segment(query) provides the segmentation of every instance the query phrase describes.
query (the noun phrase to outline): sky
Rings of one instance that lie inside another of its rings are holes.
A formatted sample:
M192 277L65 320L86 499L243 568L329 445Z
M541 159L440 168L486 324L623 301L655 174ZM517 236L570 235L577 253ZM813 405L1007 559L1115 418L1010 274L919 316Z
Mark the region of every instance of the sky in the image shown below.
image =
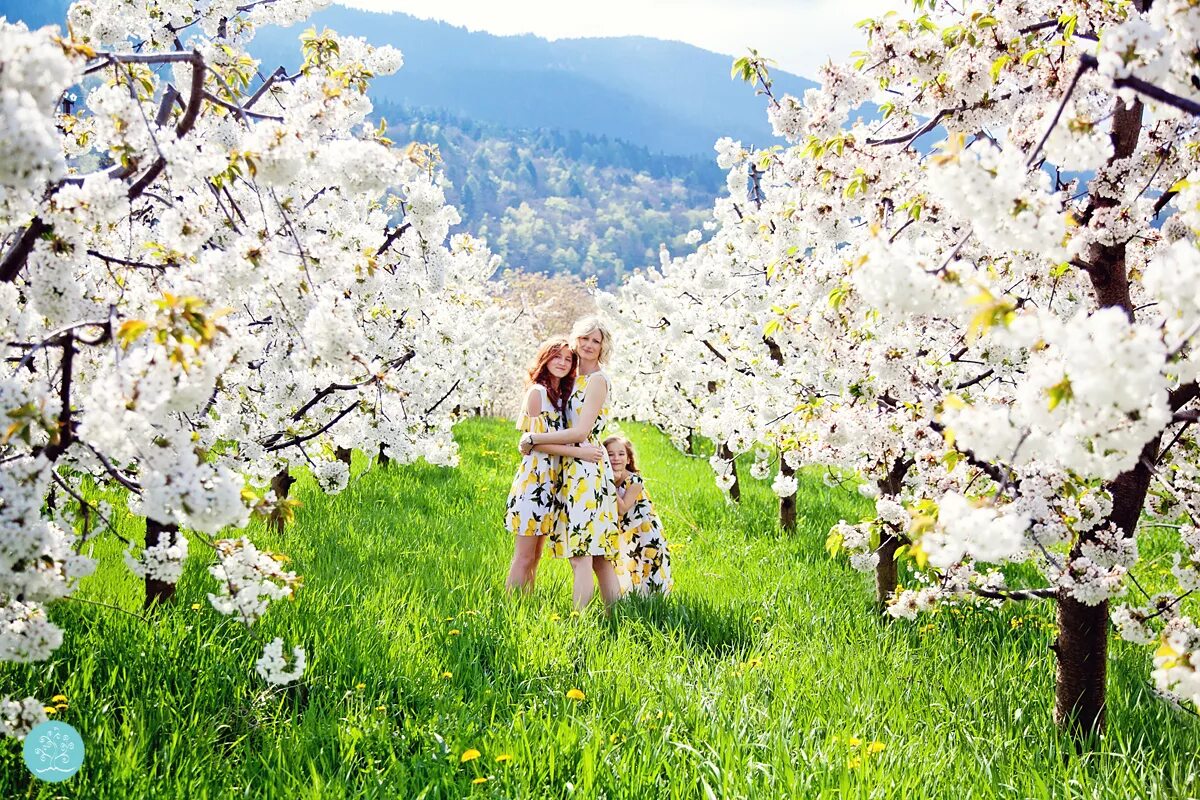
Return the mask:
M813 78L818 66L830 58L843 60L864 41L854 26L859 19L909 7L903 0L602 0L437 0L335 0L338 4L378 11L396 11L501 35L532 33L549 39L594 36L640 35L684 42L723 54L742 55L749 46L777 62L782 69Z

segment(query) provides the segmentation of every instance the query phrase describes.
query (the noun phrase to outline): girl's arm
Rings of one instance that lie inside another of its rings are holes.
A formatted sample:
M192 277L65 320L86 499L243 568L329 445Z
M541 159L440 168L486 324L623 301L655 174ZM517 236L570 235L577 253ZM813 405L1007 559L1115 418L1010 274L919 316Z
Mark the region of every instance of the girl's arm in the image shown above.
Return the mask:
M535 434L535 449L544 444L577 444L587 440L605 402L607 394L607 380L594 380L589 382L585 392L584 404L576 423L569 429Z
M636 503L641 496L642 490L642 483L628 484L623 496L618 493L617 500L617 505L619 513L623 515L629 511Z

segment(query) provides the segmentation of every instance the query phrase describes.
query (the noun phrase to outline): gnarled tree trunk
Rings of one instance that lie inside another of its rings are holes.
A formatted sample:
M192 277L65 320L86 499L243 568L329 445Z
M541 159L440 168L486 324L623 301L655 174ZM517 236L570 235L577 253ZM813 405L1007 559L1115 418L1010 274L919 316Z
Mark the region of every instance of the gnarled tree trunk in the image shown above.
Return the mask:
M779 508L779 520L782 529L791 532L795 532L797 521L797 492L785 497L780 497ZM785 459L780 457L780 472L784 475L790 477L795 474L795 470L790 467Z
M734 452L726 444L722 443L718 449L718 455L729 463L733 482L729 490L730 497L736 502L740 502L740 484Z
M277 501L281 501L288 497L291 486L295 483L295 479L291 476L289 470L285 467L274 476L271 481L271 488L275 493ZM278 534L283 534L285 527L285 520L283 516L278 514L270 521L270 527Z
M898 571L896 559L896 551L906 540L885 528L881 534L881 542L877 552L879 557L875 572L876 582L876 603L881 612L886 608L888 601L896 591L898 584ZM897 458L886 476L876 483L882 496L894 498L900 494L905 475L914 462L910 459Z

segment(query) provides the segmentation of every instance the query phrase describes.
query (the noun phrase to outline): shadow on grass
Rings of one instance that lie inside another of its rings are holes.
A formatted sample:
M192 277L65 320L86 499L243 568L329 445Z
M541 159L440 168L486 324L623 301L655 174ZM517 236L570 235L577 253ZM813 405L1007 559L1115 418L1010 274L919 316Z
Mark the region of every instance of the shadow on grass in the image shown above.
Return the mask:
M647 597L631 596L621 601L609 622L614 633L626 626L636 625L657 630L670 637L674 637L694 649L719 658L746 651L756 640L756 630L752 620L754 609L749 606L732 607L685 595L676 594L667 597L657 596Z

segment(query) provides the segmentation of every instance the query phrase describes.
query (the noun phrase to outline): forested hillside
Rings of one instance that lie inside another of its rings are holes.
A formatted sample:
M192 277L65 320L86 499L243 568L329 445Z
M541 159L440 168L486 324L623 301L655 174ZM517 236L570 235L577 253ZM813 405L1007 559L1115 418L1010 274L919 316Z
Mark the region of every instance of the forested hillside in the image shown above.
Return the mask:
M657 263L659 244L664 242L673 253L689 252L694 246L685 242L686 232L699 226L723 180L715 165L703 157L662 156L622 141L557 130L514 130L457 119L449 115L405 110L383 103L376 108L379 116L389 121L391 139L436 144L444 162L448 200L460 210L466 227L485 237L509 268L593 276L603 285L612 285L632 270Z

